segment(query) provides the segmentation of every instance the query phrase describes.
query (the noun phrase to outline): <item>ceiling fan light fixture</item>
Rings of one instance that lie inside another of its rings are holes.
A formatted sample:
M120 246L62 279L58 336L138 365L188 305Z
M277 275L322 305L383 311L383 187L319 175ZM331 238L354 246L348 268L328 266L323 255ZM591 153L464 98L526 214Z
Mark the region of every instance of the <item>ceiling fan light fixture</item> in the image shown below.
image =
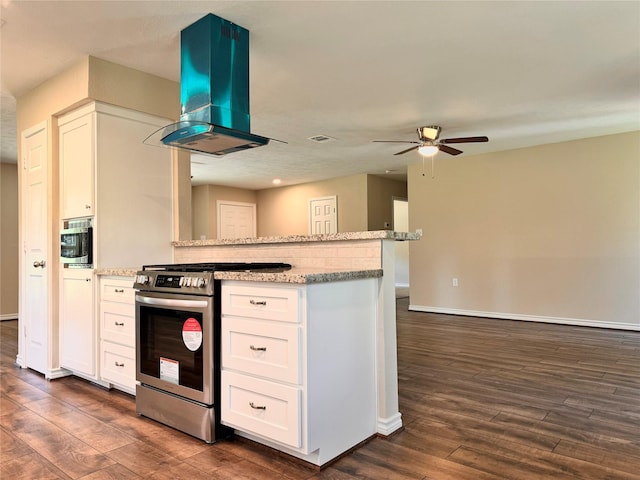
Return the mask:
M436 154L439 150L438 146L434 145L422 145L418 148L418 152L423 156L432 156Z
M433 140L437 140L439 136L441 129L439 126L426 126L418 128L418 135L420 139L427 140L425 139Z

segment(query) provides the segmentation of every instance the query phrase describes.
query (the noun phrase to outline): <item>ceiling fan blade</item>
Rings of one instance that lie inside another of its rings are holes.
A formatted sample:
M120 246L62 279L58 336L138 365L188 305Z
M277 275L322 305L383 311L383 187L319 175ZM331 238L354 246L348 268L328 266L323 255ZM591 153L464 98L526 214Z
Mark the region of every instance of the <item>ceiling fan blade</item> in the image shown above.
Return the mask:
M461 143L483 142L487 142L489 141L488 137L484 136L478 136L474 137L464 137L444 139L440 140L439 142L444 144Z
M451 155L458 155L464 152L460 151L462 150L455 149L455 148L440 144L438 147L440 151L447 153Z
M385 140L374 140L371 142L382 143L401 143L416 144L420 144L420 142L414 141L405 141Z
M418 149L420 145L417 145L415 146L402 151L396 153L393 155L399 155L407 153L411 151L416 150Z

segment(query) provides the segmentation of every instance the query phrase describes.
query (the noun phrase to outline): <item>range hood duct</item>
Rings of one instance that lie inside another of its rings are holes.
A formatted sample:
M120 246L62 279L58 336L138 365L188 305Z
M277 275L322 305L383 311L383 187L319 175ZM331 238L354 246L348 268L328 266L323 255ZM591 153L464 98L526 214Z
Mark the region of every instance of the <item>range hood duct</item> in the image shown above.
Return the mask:
M146 139L144 143L177 148L219 156L268 144L271 139L250 133L249 92L249 30L212 14L209 14L181 31L181 77L180 90L181 110L180 121L159 130Z

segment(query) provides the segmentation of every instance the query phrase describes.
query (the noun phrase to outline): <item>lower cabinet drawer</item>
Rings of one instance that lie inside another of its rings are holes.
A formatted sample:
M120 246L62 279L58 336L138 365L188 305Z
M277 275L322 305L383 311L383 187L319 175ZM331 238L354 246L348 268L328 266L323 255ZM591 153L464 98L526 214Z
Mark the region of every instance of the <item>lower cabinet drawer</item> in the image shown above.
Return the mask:
M100 305L101 338L110 341L133 347L135 346L135 310L134 306L123 303L108 302L102 301Z
M240 316L293 323L300 323L300 310L299 291L295 288L281 288L250 286L232 286L223 284L221 291L221 307L223 315Z
M225 424L249 433L253 433L295 448L300 448L302 444L301 433L301 389L294 387L288 386L224 370L223 369L221 385L221 421Z
M101 378L105 381L125 387L131 391L135 391L135 379L136 375L135 368L135 348L120 345L102 340L100 349L101 355Z
M248 373L253 375L295 384L300 384L300 327L295 324L276 323L235 317L224 317L222 321L222 367Z
M112 278L102 278L100 282L101 289L100 296L101 300L126 303L134 305L135 301L135 291L133 287L133 278L124 279L120 278L116 279Z

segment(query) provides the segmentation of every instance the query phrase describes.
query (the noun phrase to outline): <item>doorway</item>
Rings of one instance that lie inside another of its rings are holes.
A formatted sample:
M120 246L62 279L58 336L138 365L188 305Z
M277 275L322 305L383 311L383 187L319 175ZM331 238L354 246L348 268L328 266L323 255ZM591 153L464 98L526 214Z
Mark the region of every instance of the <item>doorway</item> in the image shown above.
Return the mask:
M396 297L408 297L409 281L409 242L405 242L395 241L395 275ZM401 198L393 198L393 230L400 232L409 232L408 203L407 199Z

